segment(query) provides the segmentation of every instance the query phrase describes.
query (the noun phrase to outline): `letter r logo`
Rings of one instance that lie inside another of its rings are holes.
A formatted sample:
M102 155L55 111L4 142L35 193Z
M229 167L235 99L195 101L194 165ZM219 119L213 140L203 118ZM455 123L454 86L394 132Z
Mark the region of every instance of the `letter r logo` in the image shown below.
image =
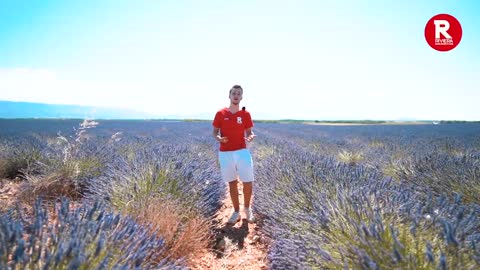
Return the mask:
M442 34L444 38L450 39L452 38L448 33L447 31L450 29L450 23L446 20L434 20L435 30L435 38L441 38L440 35L441 34Z
M428 20L425 26L424 35L425 33L425 39L428 45L432 48L438 51L444 52L449 51L457 47L460 42L462 38L462 28L460 22L456 18L451 15L447 14L437 14Z

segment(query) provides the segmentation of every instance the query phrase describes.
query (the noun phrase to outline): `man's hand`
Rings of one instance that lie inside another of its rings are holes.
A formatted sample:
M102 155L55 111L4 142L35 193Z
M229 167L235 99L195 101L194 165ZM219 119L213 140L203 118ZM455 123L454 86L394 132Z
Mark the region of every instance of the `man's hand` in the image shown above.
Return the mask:
M254 134L252 134L246 137L243 138L248 142L254 141L252 140L257 136Z
M217 141L219 141L221 143L226 143L228 142L228 138L226 137L216 136Z

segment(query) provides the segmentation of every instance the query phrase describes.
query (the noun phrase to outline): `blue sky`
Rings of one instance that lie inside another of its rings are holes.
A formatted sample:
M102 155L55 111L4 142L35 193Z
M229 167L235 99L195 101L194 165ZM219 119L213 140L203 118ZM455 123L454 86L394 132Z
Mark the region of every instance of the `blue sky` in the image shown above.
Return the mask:
M24 101L132 108L153 113L159 116L174 115L188 118L200 115L214 116L215 112L228 104L228 90L234 83L244 86L243 103L256 119L379 119L394 120L404 118L440 120L480 120L478 105L480 98L480 2L473 0L452 1L443 0L415 1L381 0L359 1L187 1L181 0L145 1L59 1L50 0L38 1L6 0L0 2L0 100ZM430 48L424 38L425 24L433 15L445 12L456 17L463 26L463 38L457 48L448 52L438 52Z

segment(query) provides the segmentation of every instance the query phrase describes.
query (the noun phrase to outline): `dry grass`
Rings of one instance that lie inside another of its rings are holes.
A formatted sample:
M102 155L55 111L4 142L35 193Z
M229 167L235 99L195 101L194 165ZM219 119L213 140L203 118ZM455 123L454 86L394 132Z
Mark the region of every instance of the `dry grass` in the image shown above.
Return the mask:
M27 163L19 159L9 158L0 158L0 178L5 178L12 179L16 177L16 176L20 174L20 171L27 168Z
M364 158L362 153L360 152L351 152L344 150L342 150L338 155L338 159L342 162L346 163L350 165L355 165L361 162Z
M26 177L26 181L22 183L18 196L19 201L28 202L32 203L34 201L39 197L43 199L50 200L55 199L61 197L66 197L72 199L77 199L81 198L80 188L77 183L73 180L60 173L54 173L44 176L39 176L29 175Z
M6 159L0 158L0 178L3 178L7 176L7 161L5 160Z
M130 215L132 215L141 223L151 226L152 233L156 233L164 238L166 243L167 249L164 250L159 258L168 256L174 259L184 258L187 262L191 262L192 259L201 256L207 252L207 248L210 241L209 237L210 225L208 221L191 211L186 211L173 202L159 198L151 198L146 201L132 208Z

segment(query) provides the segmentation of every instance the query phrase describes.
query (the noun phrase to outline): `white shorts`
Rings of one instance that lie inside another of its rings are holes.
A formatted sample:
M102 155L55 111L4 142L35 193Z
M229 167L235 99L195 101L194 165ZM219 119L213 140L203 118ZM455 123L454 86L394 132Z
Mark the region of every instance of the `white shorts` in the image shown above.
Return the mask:
M234 151L219 151L219 159L220 167L222 178L225 182L229 182L237 180L238 178L243 182L254 182L253 162L252 157L249 150L245 148L246 149L242 149Z

